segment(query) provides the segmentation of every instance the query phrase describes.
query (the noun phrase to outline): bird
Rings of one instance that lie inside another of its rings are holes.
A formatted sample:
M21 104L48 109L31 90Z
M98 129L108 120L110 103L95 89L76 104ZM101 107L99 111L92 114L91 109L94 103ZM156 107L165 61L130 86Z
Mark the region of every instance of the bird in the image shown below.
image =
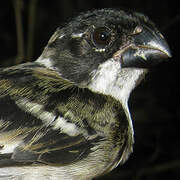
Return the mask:
M155 25L148 17L141 13L128 10L108 8L89 10L81 13L59 27L51 37L39 58L33 62L29 62L9 67L0 67L0 179L27 180L90 180L106 174L125 162L133 151L134 137L134 133L132 120L128 105L128 100L131 93L138 84L143 80L149 69L171 57L170 49L167 42Z

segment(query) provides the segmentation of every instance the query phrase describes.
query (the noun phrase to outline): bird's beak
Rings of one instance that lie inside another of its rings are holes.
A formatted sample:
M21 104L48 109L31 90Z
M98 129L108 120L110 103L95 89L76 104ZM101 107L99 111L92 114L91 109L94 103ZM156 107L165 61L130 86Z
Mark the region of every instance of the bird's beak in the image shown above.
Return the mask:
M130 67L145 68L149 68L170 57L171 57L171 55L169 47L166 41L162 35L158 32L156 32L147 27L143 27L143 31L139 33L132 36L133 40L133 42L121 49L113 55L121 57L122 67Z

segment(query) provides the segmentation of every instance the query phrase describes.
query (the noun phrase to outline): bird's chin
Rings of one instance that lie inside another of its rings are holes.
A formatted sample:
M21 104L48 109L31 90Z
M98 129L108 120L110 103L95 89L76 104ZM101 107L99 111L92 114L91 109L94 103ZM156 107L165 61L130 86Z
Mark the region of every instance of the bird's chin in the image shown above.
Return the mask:
M122 73L123 75L124 73L124 78L123 78L125 82L126 80L128 84L128 82L134 84L134 85L133 89L134 88L139 85L139 84L145 77L145 76L149 71L149 69L148 68L132 67L125 67L127 68L122 68L121 72L121 77L120 75L119 81L123 80L120 78L123 77Z
M114 93L114 96L122 102L127 103L129 97L134 88L138 86L143 79L144 79L146 74L148 73L148 69L144 68L128 67L124 68L122 68L119 74L115 85L118 90L118 93Z
M104 63L100 65L96 71L92 74L91 82L89 83L87 88L94 92L106 95L109 95L113 97L119 101L125 104L127 101L131 92L141 81L144 77L148 70L144 68L128 67L126 67L122 68L121 65L120 61L116 61L116 60L111 58Z

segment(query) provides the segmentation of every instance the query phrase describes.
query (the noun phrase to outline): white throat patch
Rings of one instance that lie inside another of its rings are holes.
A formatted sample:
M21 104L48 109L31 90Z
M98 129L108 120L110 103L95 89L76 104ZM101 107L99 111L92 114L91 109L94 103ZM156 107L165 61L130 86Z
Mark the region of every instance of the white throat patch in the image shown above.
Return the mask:
M109 94L114 86L114 84L117 80L117 76L121 68L120 65L121 64L117 62L119 61L114 61L112 58L104 63L99 65L98 69L93 72L92 73L92 79L89 85L88 84L88 88L95 92L99 92L100 93L109 95Z
M146 69L132 68L121 68L121 66L120 62L113 59L109 59L98 67L98 69L92 73L92 79L89 85L88 84L88 88L94 92L96 92L101 93L106 95L110 95L121 102L122 104L126 105L130 94L132 91L144 76L147 71Z

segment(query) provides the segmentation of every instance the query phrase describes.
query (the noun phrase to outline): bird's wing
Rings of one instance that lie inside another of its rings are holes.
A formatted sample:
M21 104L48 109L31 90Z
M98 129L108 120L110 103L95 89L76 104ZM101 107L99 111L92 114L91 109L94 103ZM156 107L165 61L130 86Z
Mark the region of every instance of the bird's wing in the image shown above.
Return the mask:
M67 92L62 93L68 89L70 95L73 87L72 83L62 80L58 74L45 68L28 64L6 69L2 69L0 73L0 167L16 165L22 165L30 163L37 163L39 162L49 164L59 165L71 163L88 155L97 139L95 135L90 138L85 130L81 128L82 124L77 125L71 121L71 112L64 108L63 102L67 101L68 97Z

